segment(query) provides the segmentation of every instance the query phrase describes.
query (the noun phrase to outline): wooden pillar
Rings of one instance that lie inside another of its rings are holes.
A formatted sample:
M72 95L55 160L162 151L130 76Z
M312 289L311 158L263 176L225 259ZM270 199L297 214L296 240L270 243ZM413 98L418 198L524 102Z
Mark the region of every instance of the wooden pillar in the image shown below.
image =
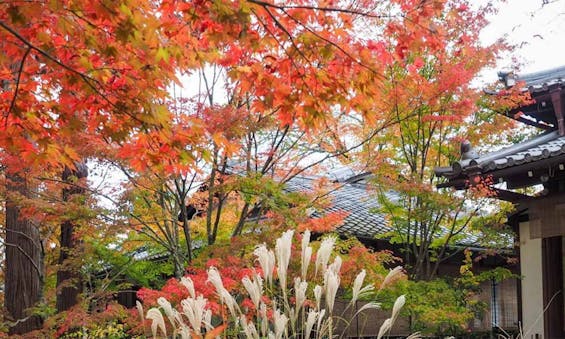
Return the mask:
M545 311L544 314L544 326L545 338L565 338L564 323L565 312L564 311L563 284L563 263L562 240L562 236L556 236L542 239L542 261L543 283L543 303Z
M79 241L76 237L76 228L75 221L71 220L65 220L60 227L60 253L58 261L59 267L57 274L57 292L56 303L57 311L61 312L69 309L78 303L78 297L82 290L80 273L80 268L76 263L71 264L73 258L76 258L78 254L76 253ZM79 182L73 182L88 177L88 169L85 163L77 163L74 171L66 166L62 174L62 181L69 183L68 187L64 188L62 193L63 201L69 202L74 195L84 194L85 190Z
M514 232L516 236L514 246L514 250L516 254L517 258L520 258L521 253L520 252L520 236L521 238L519 227L520 219L519 215L512 216L514 217L509 218L508 223ZM517 308L518 320L519 324L523 324L522 295L522 279L517 279L516 289L517 303ZM521 265L518 265L516 273L520 276L522 275Z
M43 265L41 239L39 229L27 216L21 213L18 198L13 198L18 194L26 198L31 198L32 194L29 185L29 181L23 176L8 173L6 176L8 197L6 202L5 215L5 237L4 241L5 249L5 291L4 304L6 309L5 318L9 327L9 335L24 334L42 327L42 317L31 314L30 309L37 305L41 300L43 284Z
M559 133L561 136L565 135L565 129L564 112L563 108L564 100L562 100L562 90L563 89L559 88L552 91L551 94L552 103L554 107L554 110L557 122Z

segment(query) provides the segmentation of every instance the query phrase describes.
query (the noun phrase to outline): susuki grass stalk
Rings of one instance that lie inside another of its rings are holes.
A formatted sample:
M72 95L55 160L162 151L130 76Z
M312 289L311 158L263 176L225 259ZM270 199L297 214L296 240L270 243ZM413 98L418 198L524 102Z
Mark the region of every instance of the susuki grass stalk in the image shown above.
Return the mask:
M262 279L259 275L255 274L252 281L247 275L242 279L242 283L245 288L250 296L251 299L256 309L260 308L259 307L260 301L263 294L263 283Z
M315 278L319 271L325 272L327 268L327 264L331 256L336 239L334 236L329 236L324 239L321 243L316 256L315 271Z
M186 287L191 297L195 299L196 295L194 284L192 280L188 277L182 277L181 279L181 283Z
M263 272L264 278L267 282L270 288L272 288L273 282L273 273L275 265L275 257L274 252L267 249L265 244L261 244L254 250L254 254L259 262L261 268Z
M191 336L200 337L207 332L217 337L226 325L230 334L240 333L249 339L267 338L286 339L291 337L316 338L334 338L335 327L339 321L345 321L346 325L341 336L346 333L353 319L366 310L379 308L379 303L369 302L358 310L347 320L333 313L340 284L342 259L337 255L329 265L336 239L331 236L324 239L317 252L315 265L314 278L324 279L320 285L308 280L308 269L312 254L312 248L309 244L310 234L307 230L302 237L299 277L290 277L288 269L291 256L293 231L286 231L276 242L275 251L270 250L263 244L256 247L254 253L262 271L262 276L256 272L249 276L242 277L241 284L251 300L255 311L250 313L242 309L237 302L242 296L232 294L224 287L220 273L215 267L210 267L207 272L208 276L207 282L214 287L218 299L228 312L214 315L208 307L208 302L196 288L192 280L186 276L181 281L188 291L189 296L180 302L182 312L178 312L165 298L158 298L158 304L168 318L173 331L173 337L187 338ZM351 301L344 312L362 297L374 290L371 284L363 286L367 271L363 270L356 277L353 284ZM159 308L152 308L147 313L146 318L152 321L151 328L152 333L155 338L159 329L166 337L167 332L163 316ZM400 296L395 302L391 317L384 322L379 331L379 339L389 333L405 301L404 296ZM402 269L396 268L391 270L381 285L380 290L391 284ZM221 322L223 327L213 328L212 321L216 323ZM138 305L140 316L143 321L143 307ZM291 296L294 302L294 307L289 306ZM272 301L271 306L265 303L266 298ZM308 303L308 296L313 296L314 300ZM272 273L276 270L277 275L276 280ZM269 288L264 288L263 281L267 284ZM293 282L292 286L287 286L289 281Z
M163 316L161 312L156 308L153 308L147 311L146 317L147 319L152 320L151 329L153 337L153 338L157 338L157 329L160 329L165 337L166 337L167 333L165 324Z
M313 247L309 246L310 240L310 232L311 231L307 230L303 233L301 244L301 274L302 280L304 280L305 282L307 276L308 270L310 264L312 253L312 248Z

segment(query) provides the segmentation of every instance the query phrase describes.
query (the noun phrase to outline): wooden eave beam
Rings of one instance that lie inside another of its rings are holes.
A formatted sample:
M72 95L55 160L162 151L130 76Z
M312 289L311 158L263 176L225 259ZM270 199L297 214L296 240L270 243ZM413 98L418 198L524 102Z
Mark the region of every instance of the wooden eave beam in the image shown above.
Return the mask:
M498 199L514 203L521 203L525 202L529 200L535 199L535 197L515 192L507 190L496 188L491 188L496 194L496 196Z
M565 126L563 104L565 100L562 100L563 94L563 90L559 87L551 91L551 98L554 109L555 114L557 121L557 125L559 132L561 136L565 135Z
M531 126L545 130L552 130L555 128L547 124L542 124L538 122L541 120L535 121L521 117L517 118L515 118L509 117L511 118L525 124L529 126Z
M509 167L484 173L480 173L484 176L487 175L492 177L495 181L502 177L503 178L523 174L527 174L528 171L534 171L540 169L545 169L551 166L556 166L562 163L565 164L565 154L560 154L562 155L557 156L529 162L520 165L516 165Z
M507 184L507 188L510 189L516 189L534 186L542 183L537 172L536 174L535 172L534 177L530 177L526 175L514 176L505 177L504 179Z
M451 179L446 182L440 183L435 186L438 188L448 188L452 187L458 190L461 190L467 188L469 180L465 178L458 178L456 179Z
M546 100L539 100L546 103L546 106L540 107L540 101L530 105L512 109L504 113L505 116L509 118L523 123L532 126L546 130L557 129L556 116L552 104ZM524 118L528 115L531 119Z
M532 196L527 195L511 191L497 188L491 186L490 188L496 195L492 197L495 198L517 204L520 203L524 203L536 198ZM444 183L439 184L435 187L440 188L444 188L453 187L456 189L466 189L469 185L469 181L460 179L455 182L451 181Z

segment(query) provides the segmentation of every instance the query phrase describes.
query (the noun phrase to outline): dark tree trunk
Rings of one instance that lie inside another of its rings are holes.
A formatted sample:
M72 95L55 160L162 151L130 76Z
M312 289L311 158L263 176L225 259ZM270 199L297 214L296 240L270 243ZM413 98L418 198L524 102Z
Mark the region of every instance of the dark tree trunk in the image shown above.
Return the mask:
M5 263L5 294L6 320L10 323L9 334L23 334L41 328L43 320L38 316L30 315L29 309L35 306L40 300L42 291L43 277L42 253L39 230L30 220L22 216L17 202L10 195L18 193L25 197L29 197L29 192L26 180L20 176L11 174L6 174L8 195L6 203L6 210Z
M67 220L61 223L60 246L60 253L58 261L59 269L57 272L57 297L56 301L57 311L60 312L67 310L77 304L78 295L82 292L82 285L79 273L79 268L72 264L73 254L77 246L77 241L74 236L75 225L72 220ZM83 164L77 164L76 170L72 170L65 166L62 176L63 181L69 183L69 186L63 189L63 201L67 202L71 199L73 195L84 194L84 188L80 187L79 183L72 181L88 177L88 172L87 167Z

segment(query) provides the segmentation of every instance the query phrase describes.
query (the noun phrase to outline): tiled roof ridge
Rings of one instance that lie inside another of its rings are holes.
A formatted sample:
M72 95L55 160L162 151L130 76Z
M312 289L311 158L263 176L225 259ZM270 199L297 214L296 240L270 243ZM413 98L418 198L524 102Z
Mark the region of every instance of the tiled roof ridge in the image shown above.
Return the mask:
M529 73L521 74L517 74L516 79L519 81L524 81L527 86L543 85L542 84L560 80L565 79L565 66L560 66L553 68Z
M517 144L483 155L476 159L471 159L461 160L453 163L451 167L454 175L457 175L466 169L476 168L477 170L482 169L489 169L495 165L497 160L508 157L514 154L520 153L547 143L559 138L560 136L558 131L549 131L534 137L524 142ZM446 172L441 168L436 168L436 175L441 176ZM565 154L565 149L563 151Z
M393 230L392 226L387 219L386 213L378 211L380 205L378 197L367 193L367 187L377 188L367 182L354 180L351 182L340 182L338 187L330 192L329 195L333 200L331 206L313 212L311 216L315 218L320 217L326 213L338 212L339 211L348 213L341 225L336 228L336 232L342 235L352 235L359 238L374 240L380 235L383 235ZM469 233L465 233L460 241L457 242L456 246L478 246L478 239L476 234ZM389 199L399 199L398 193L392 190L386 190L386 192L381 192ZM291 187L288 188L294 191L297 187L306 188L300 183L293 183L299 185L293 185L292 180L290 180ZM299 178L300 181L306 178Z
M532 90L536 92L545 89L549 86L562 83L565 78L565 64L564 66L554 67L554 68L528 73L518 74L510 70L499 71L498 74L499 79L507 88L515 86L517 82L525 82L525 87L521 89L524 91ZM484 90L490 94L500 93L496 91Z

